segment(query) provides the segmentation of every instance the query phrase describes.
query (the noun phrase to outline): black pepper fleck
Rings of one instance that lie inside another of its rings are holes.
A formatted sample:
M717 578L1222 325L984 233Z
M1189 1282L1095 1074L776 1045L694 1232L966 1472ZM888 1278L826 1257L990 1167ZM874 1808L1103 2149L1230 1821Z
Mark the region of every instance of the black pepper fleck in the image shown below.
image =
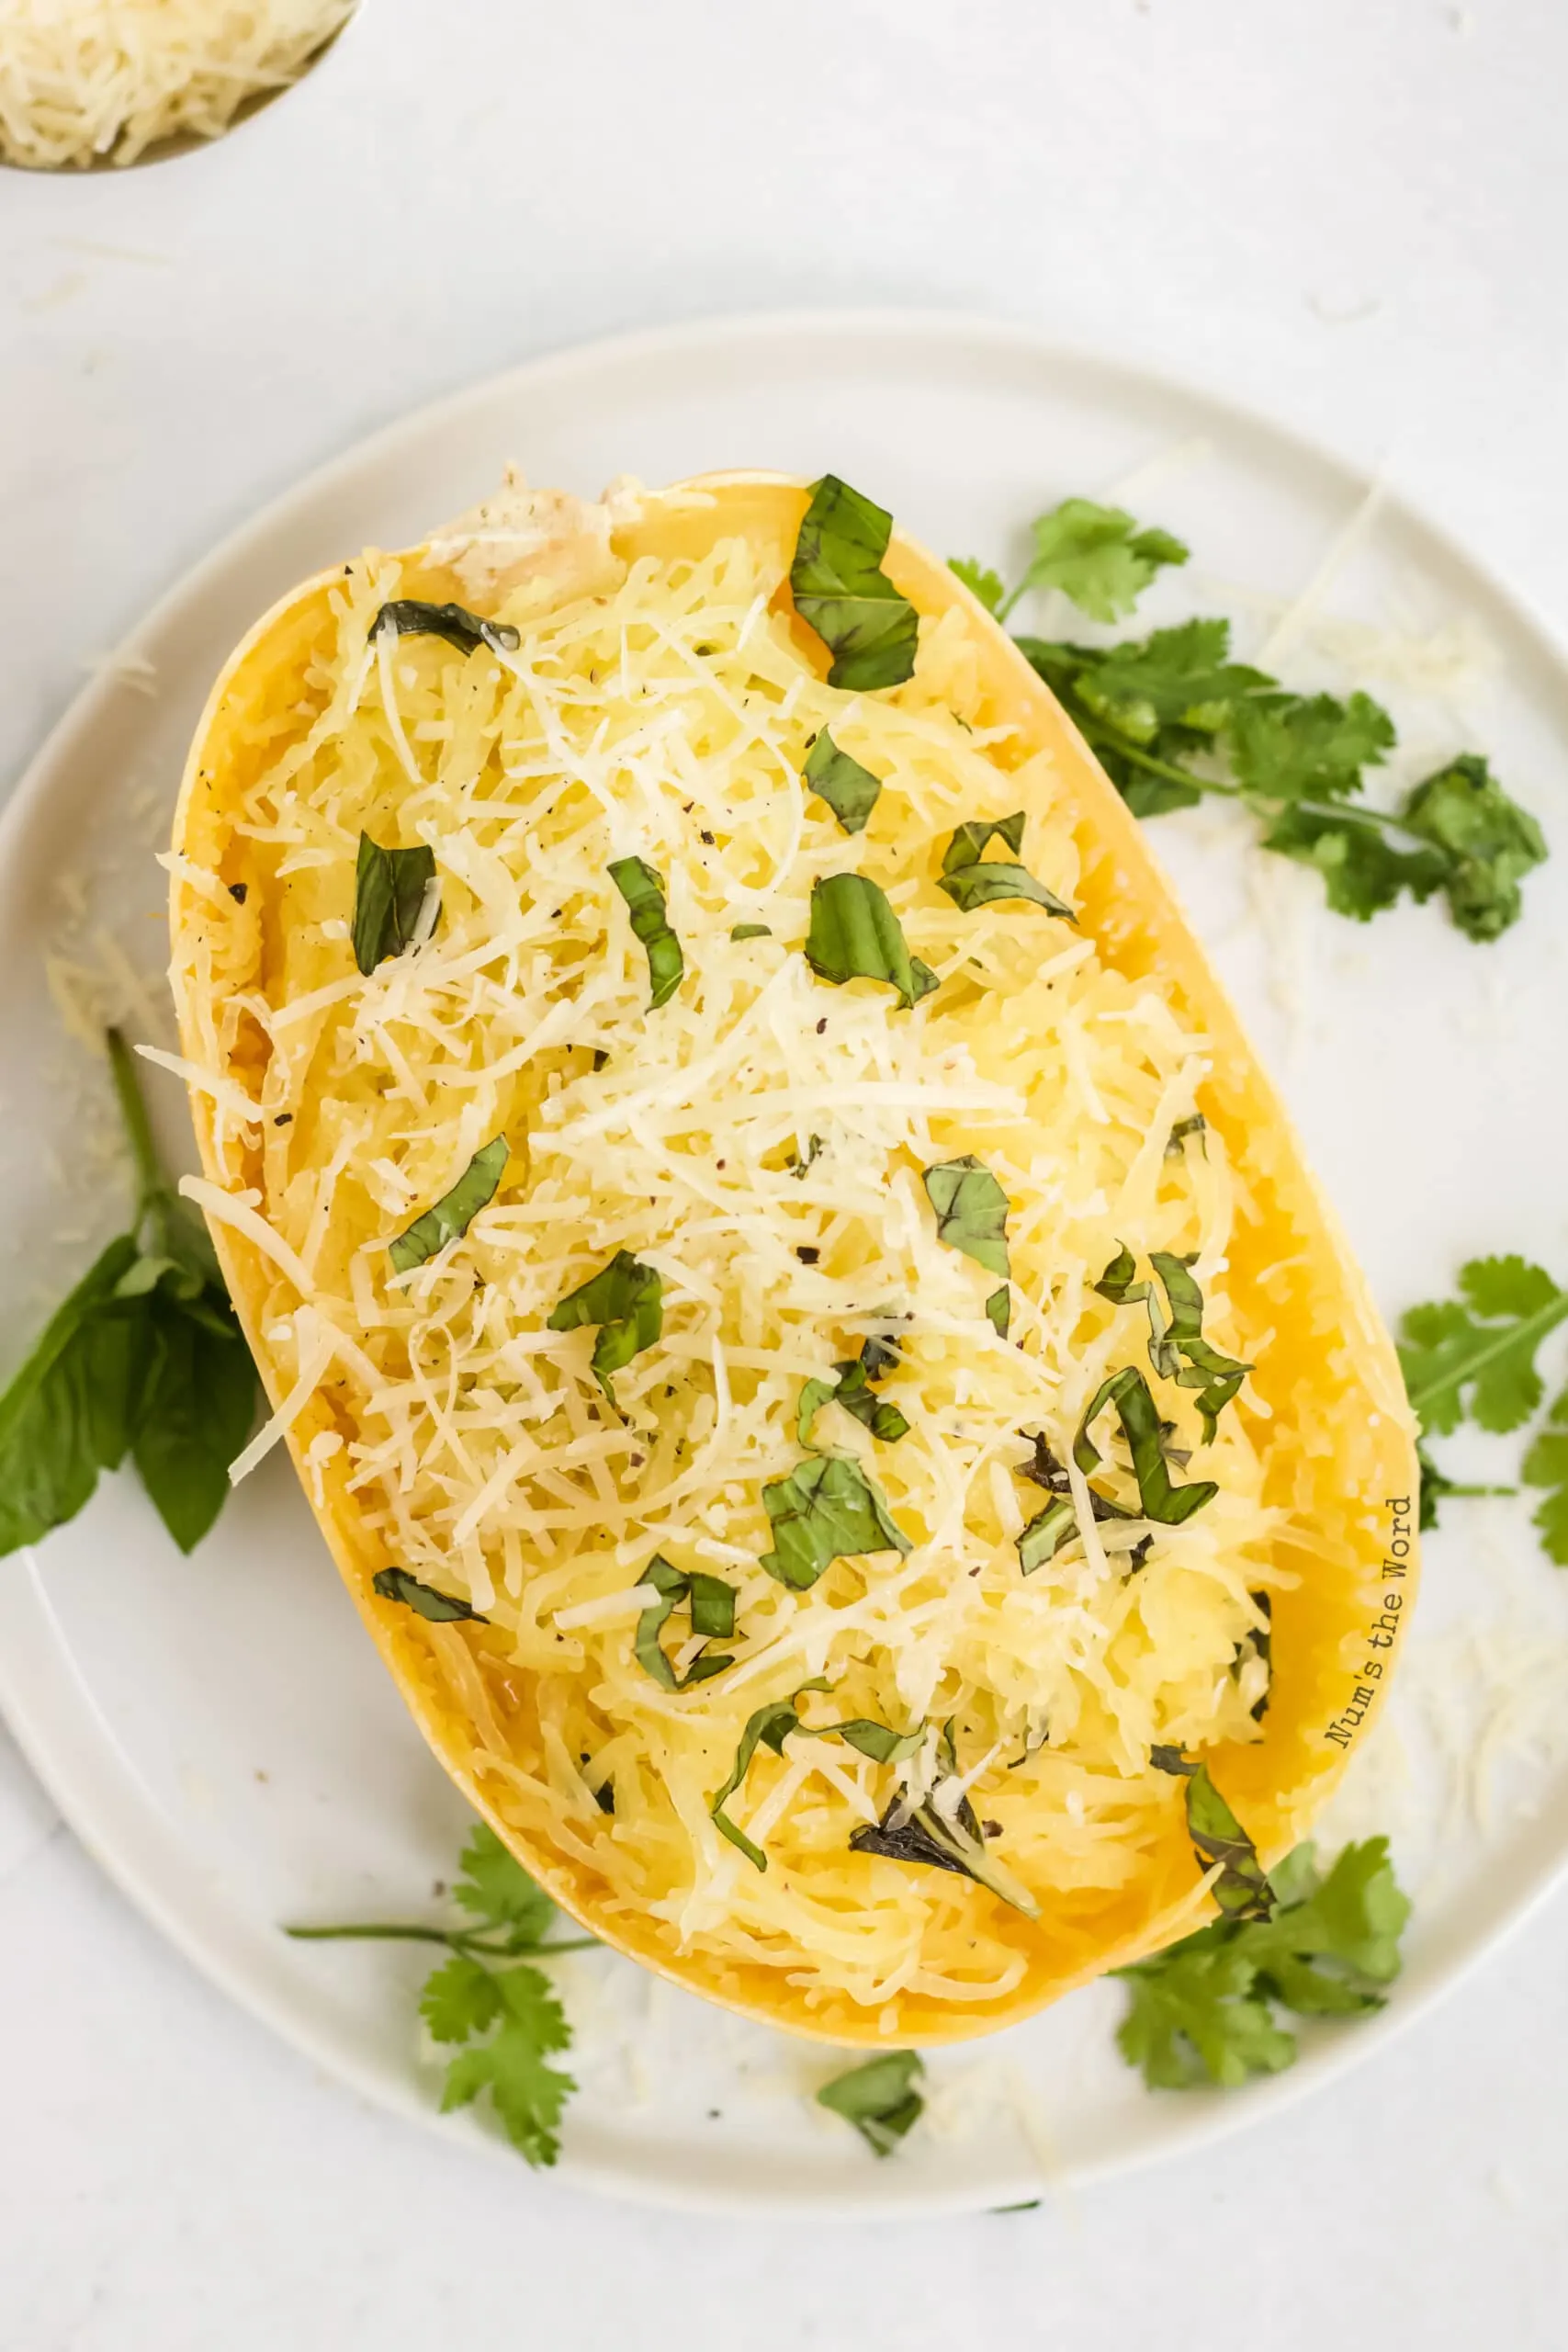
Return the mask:
M715 835L710 831L705 829L700 831L699 838L704 844L710 846L715 845Z
M247 897L247 886L242 882L228 885L229 894L236 904L243 906Z
M796 1248L795 1252L797 1258L804 1265L814 1266L819 1261L820 1250L817 1246L803 1245Z
M275 1116L274 1123L275 1126L283 1127L292 1123L293 1114L285 1113Z
M816 1033L819 1035L825 1034L828 1024L827 1019L824 1015L816 1025Z

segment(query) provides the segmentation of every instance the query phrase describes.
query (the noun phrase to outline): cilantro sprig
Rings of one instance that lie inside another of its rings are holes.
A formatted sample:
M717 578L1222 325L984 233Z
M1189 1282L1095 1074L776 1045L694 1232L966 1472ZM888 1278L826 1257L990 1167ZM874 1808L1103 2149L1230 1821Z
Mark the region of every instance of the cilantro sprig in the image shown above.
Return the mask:
M1111 623L1125 616L1160 568L1186 564L1190 549L1172 535L1159 528L1141 528L1125 510L1076 496L1034 519L1030 527L1035 551L1024 572L1010 592L998 574L967 559L953 560L951 568L998 618L1005 619L1024 594L1035 590L1058 589L1092 619Z
M448 2062L440 2108L446 2113L486 2095L508 2137L531 2165L554 2165L559 2154L558 2125L576 2081L548 2061L570 2047L571 2030L551 1980L533 1960L596 1947L594 1937L546 1940L557 1915L555 1906L487 1825L479 1824L463 1849L454 1898L469 1923L457 1926L401 1922L288 1927L284 1931L295 1940L406 1940L445 1946L449 1957L425 1980L419 2011L433 2041L456 2052Z
M1461 1269L1458 1298L1416 1306L1403 1317L1399 1354L1409 1401L1419 1423L1420 1526L1436 1527L1443 1498L1512 1493L1514 1488L1455 1483L1443 1473L1429 1453L1428 1439L1452 1432L1467 1416L1486 1431L1506 1434L1522 1427L1540 1408L1545 1387L1535 1361L1541 1343L1568 1316L1568 1295L1544 1269L1515 1254L1471 1261ZM1534 1519L1549 1558L1568 1566L1568 1391L1566 1387L1552 1404L1547 1422L1525 1454L1521 1474L1526 1483L1549 1490Z
M1278 2022L1277 2013L1350 2018L1381 2008L1401 1965L1399 1941L1411 1910L1388 1858L1388 1840L1375 1838L1344 1849L1326 1873L1320 1873L1312 1844L1301 1845L1271 1873L1279 1903L1269 1919L1219 1919L1148 1959L1112 1973L1127 1984L1131 2000L1116 2038L1123 2056L1153 2088L1190 2088L1207 2082L1230 2088L1292 2064L1299 2052L1295 2036Z
M130 1051L118 1031L105 1035L111 1072L134 1166L138 1195L132 1226L107 1246L57 1310L0 1399L0 1555L34 1542L83 1510L100 1476L130 1455L151 1498L180 1549L188 1553L209 1530L229 1493L228 1469L251 1432L260 1387L205 1227L179 1198L159 1160Z

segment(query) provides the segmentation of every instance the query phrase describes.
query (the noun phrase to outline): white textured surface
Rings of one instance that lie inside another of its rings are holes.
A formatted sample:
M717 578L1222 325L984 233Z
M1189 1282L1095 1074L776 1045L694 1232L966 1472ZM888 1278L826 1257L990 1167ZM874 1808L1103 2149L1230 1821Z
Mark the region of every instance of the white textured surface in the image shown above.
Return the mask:
M987 307L1234 389L1393 474L1568 626L1556 555L1568 511L1559 457L1568 285L1556 263L1568 202L1560 120L1568 22L1551 0L994 0L959 11L919 0L543 10L506 0L379 0L316 79L212 153L125 177L0 186L0 639L6 650L0 773L13 774L100 652L219 531L368 425L504 361L609 328L741 305L874 300ZM690 2223L585 2204L519 2169L515 2178L355 2108L201 1985L104 1886L0 1742L0 1977L6 2129L0 2135L0 2343L29 2352L416 2345L496 2330L565 2346L955 2346L990 2339L1186 2352L1243 2326L1259 2347L1561 2344L1568 1902L1560 1899L1491 1967L1337 2090L1179 2171L1153 2172L1053 2211L856 2233Z

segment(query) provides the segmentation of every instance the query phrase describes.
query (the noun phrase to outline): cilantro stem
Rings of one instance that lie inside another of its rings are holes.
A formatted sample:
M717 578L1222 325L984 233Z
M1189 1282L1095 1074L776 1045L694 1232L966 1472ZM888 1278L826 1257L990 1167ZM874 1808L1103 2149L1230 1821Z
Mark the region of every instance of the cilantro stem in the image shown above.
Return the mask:
M446 1929L421 1923L357 1923L334 1926L287 1926L283 1931L291 1939L300 1940L367 1939L413 1940L438 1944L468 1957L531 1958L597 1948L599 1939L590 1937L518 1948L505 1942L488 1941L480 1935L458 1929Z
M140 1211L143 1213L155 1196L167 1190L167 1182L158 1156L148 1114L136 1078L134 1057L119 1030L108 1027L104 1033L116 1093L135 1163L140 1196Z
M1240 786L1207 779L1182 766L1164 761L1139 747L1115 729L1078 709L1073 714L1080 729L1091 743L1102 743L1129 763L1162 779L1193 790L1232 797L1242 797Z
M1425 1406L1434 1397L1469 1383L1501 1355L1529 1346L1568 1317L1568 1293L1563 1293L1523 1320L1500 1327L1491 1343L1466 1359L1464 1363L1408 1395L1410 1406L1419 1419Z

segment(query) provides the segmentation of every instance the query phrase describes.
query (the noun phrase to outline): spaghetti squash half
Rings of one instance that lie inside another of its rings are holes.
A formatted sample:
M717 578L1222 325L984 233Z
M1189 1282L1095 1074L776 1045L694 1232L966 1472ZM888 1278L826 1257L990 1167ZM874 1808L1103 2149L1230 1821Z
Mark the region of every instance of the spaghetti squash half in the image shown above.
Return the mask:
M216 1248L288 1445L337 1565L414 1717L451 1777L554 1898L607 1944L731 2008L837 2042L938 2042L990 2030L1226 1910L1267 1907L1267 1866L1302 1838L1386 1687L1414 1584L1412 1432L1393 1351L1286 1120L1130 815L1043 683L961 582L846 484L737 474L589 504L518 483L415 550L366 555L294 593L256 626L216 685L186 775L171 857L175 985Z

